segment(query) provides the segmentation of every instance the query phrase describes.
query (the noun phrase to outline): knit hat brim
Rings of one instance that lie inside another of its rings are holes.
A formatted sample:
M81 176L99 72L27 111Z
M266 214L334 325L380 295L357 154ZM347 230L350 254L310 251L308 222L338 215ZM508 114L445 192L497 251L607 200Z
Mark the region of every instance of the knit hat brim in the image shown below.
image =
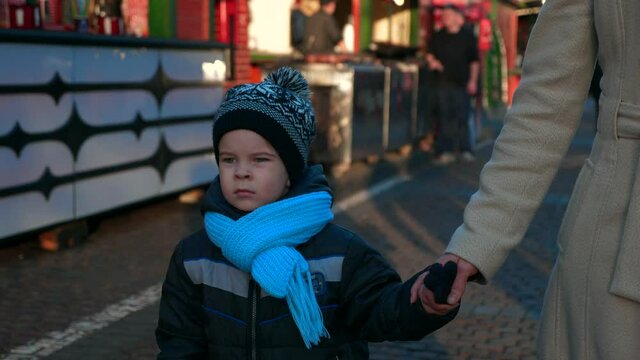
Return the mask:
M251 110L240 109L224 113L214 122L213 131L213 143L216 162L219 166L219 143L223 135L230 131L243 129L253 131L261 136L272 145L282 160L287 170L290 181L294 182L300 177L304 170L305 166L305 161L302 157L297 149L295 144L284 128L278 123L262 112Z

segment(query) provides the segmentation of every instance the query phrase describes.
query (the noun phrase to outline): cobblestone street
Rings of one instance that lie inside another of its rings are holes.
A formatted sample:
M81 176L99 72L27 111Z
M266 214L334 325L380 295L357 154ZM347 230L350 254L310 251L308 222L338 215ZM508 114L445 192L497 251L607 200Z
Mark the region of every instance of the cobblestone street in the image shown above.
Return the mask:
M157 352L154 337L158 308L159 288L175 244L183 237L202 226L198 205L183 204L173 197L113 214L101 220L87 241L75 247L52 253L38 249L37 242L25 242L0 249L0 359L153 359ZM471 284L467 289L459 315L450 325L419 342L380 343L370 345L371 359L534 359L536 324L540 312L545 286L553 264L556 236L577 174L589 152L594 131L593 108L589 102L584 120L541 207L521 244L512 252L495 278L486 286ZM377 187L381 191L337 214L336 222L357 232L385 255L405 279L434 261L443 251L450 236L462 220L462 212L469 198L477 188L480 170L491 154L491 146L485 146L477 153L477 162L438 167L429 163L430 155L415 151L406 158L394 153L376 164L357 164L341 178L332 180L339 204L361 190L371 189L389 179L399 179L386 189Z

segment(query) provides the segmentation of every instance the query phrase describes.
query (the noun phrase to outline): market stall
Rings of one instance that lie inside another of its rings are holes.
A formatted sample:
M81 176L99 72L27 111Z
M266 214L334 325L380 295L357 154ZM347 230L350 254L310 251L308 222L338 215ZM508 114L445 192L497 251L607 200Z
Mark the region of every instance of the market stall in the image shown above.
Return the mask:
M420 78L421 69L425 67L419 53L417 12L418 8L416 2L393 1L353 0L349 1L338 1L333 16L338 27L343 29L343 40L348 43L341 52L305 52L299 57L294 51L287 53L276 53L291 36L287 27L278 35L279 28L260 17L264 12L264 4L253 3L252 24L249 29L251 38L255 39L253 65L260 68L254 80L259 80L277 66L289 65L300 69L308 80L313 94L312 99L316 112L318 132L311 156L313 161L323 162L339 172L346 170L352 162L381 157L385 152L405 149L426 129L420 116L424 116L423 104L428 83ZM322 11L318 0L299 0L293 10L303 10L307 16L315 11ZM275 0L269 7L286 11L291 4Z
M101 32L97 21L88 33L72 26L69 32L60 27L53 30L16 28L0 29L0 204L0 241L22 234L97 215L128 205L164 196L210 182L217 172L212 156L210 131L213 118L222 99L231 68L229 45L210 41L125 35L131 29L124 27L120 37L111 28L111 36ZM11 5L4 14L23 19L14 24L26 24L26 10L42 7L25 2L20 5Z

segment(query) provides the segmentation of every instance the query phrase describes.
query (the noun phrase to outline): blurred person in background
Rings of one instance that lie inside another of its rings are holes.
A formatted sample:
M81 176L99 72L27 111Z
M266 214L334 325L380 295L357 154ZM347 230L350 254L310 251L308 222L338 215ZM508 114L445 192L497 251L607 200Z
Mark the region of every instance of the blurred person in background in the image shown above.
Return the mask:
M304 53L335 53L336 46L342 52L346 50L341 31L333 15L336 9L336 0L320 0L321 7L317 12L308 19L305 30L303 49Z
M303 53L304 39L304 30L307 25L307 21L311 15L316 11L312 7L311 10L309 5L311 2L307 0L294 0L291 6L291 14L289 21L291 35L289 39L290 44L293 49L295 55L300 55Z
M471 30L464 26L465 20L462 10L454 5L448 5L443 8L442 17L443 27L433 35L427 55L427 63L430 70L436 72L434 88L436 93L437 105L440 117L439 131L436 141L436 163L444 165L454 162L456 158L454 152L459 151L462 155L462 159L468 161L474 161L469 129L470 95L476 94L479 69L479 57L476 36Z

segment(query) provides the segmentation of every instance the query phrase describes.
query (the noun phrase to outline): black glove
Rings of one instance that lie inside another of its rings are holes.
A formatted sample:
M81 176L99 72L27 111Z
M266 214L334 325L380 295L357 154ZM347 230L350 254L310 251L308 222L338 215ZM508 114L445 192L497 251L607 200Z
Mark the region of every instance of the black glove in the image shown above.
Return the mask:
M452 261L448 261L443 267L440 263L435 263L427 268L428 272L424 279L424 286L434 293L435 302L439 304L447 304L447 298L450 292L457 273L457 264Z

